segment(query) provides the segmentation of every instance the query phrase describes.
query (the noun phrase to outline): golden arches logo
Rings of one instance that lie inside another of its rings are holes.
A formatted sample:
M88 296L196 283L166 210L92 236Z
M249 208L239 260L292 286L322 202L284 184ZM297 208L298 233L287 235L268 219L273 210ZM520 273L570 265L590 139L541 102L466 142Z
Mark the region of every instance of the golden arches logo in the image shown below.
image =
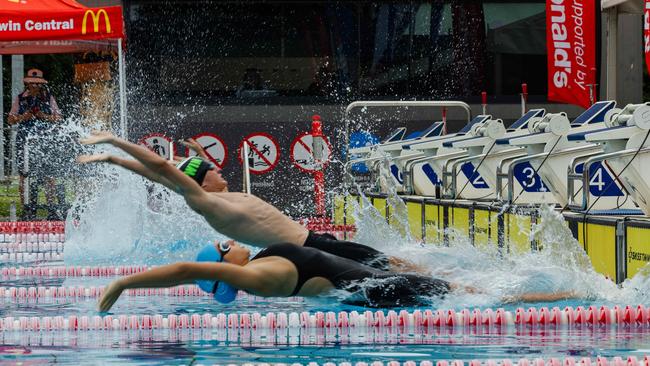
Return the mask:
M90 9L85 12L82 22L82 34L87 34L87 25L88 15L92 16L93 26L93 30L95 33L99 32L99 23L101 15L103 14L106 26L106 32L111 34L111 27L109 17L107 13L104 9L101 9L96 12Z

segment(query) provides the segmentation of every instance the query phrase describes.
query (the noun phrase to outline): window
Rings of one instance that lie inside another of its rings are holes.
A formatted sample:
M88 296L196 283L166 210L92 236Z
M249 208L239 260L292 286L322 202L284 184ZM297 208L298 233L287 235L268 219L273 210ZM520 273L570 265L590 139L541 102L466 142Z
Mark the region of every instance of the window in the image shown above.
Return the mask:
M135 1L128 5L128 32L131 49L130 75L134 75L138 88L153 100L168 103L341 103L360 98L468 98L486 90L493 95L517 95L521 82L528 82L531 93L543 95L546 91L545 31L544 2L488 2L458 0L454 1L369 2L286 2L276 1L254 2L155 2Z

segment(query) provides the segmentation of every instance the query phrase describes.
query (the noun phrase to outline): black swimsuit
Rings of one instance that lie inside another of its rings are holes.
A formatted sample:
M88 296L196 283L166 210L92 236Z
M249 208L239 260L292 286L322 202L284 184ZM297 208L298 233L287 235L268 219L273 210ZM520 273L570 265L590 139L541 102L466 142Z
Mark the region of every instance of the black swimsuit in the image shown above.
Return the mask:
M306 240L303 246L314 248L334 255L340 257L346 258L369 266L384 271L389 271L389 261L387 256L383 253L371 247L364 245L352 242L340 240L329 234L318 234L310 231Z
M441 296L449 292L449 283L445 281L417 275L385 272L362 264L350 259L339 257L317 249L286 243L272 245L258 253L252 260L274 256L278 256L289 260L296 266L298 273L298 281L291 295L296 295L307 280L316 277L323 277L330 281L336 288L362 294L361 298L345 301L349 303L363 306L382 307L411 306L428 304L430 296ZM373 280L361 284L365 280Z

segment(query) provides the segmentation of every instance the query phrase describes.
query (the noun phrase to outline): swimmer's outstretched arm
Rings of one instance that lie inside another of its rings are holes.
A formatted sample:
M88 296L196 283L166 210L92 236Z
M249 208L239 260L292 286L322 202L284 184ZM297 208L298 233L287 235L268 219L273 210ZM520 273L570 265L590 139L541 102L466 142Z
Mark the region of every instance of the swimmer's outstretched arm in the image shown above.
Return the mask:
M203 194L204 192L196 182L169 164L167 160L152 152L146 148L117 137L106 131L93 131L90 136L79 140L83 145L89 145L105 143L110 144L122 150L132 156L144 166L148 171L147 178L163 184L163 179L158 177L164 177L171 186L169 188L185 196L187 194ZM98 161L90 156L83 156L78 159L81 163ZM132 171L140 173L137 169ZM130 166L124 166L128 169Z
M228 263L204 263L180 262L155 268L144 272L124 277L110 283L105 289L98 303L99 310L103 312L109 310L124 290L138 288L150 288L171 287L191 283L198 279L216 280L225 282L236 288L258 293L269 285L265 282L269 279L264 273L248 267L235 265Z
M172 190L173 185L167 179L162 176L155 174L141 163L136 160L125 159L115 156L107 154L98 154L96 155L82 155L76 160L80 163L85 164L93 162L105 162L123 167L154 182L159 183Z
M208 194L192 179L172 165L165 159L143 147L117 137L106 131L93 131L89 137L79 140L84 145L107 143L119 148L135 158L150 172L148 178L156 182L163 184L184 197L189 206L194 210L206 217L209 222L218 222L224 225L240 218L243 211L228 201L214 194ZM80 163L85 163L99 161L97 155L81 156L77 159ZM136 169L132 171L139 173Z

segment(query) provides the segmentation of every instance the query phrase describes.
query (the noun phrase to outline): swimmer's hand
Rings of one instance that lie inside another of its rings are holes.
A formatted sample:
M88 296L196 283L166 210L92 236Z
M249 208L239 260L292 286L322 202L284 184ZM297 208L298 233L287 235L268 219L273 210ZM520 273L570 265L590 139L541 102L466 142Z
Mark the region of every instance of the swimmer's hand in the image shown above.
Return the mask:
M111 143L114 141L115 137L113 134L107 131L98 131L96 130L91 132L90 136L83 138L79 140L81 144L86 145L91 145L105 143Z
M124 289L120 280L115 280L108 285L105 289L98 303L98 310L101 312L105 312L109 310L117 300L120 296Z
M186 147L187 147L197 152L202 151L203 147L194 139L192 138L188 138L184 140L179 140L179 143Z
M109 162L110 158L110 155L106 154L96 154L94 155L82 155L78 156L76 160L78 164L83 164L99 162Z

